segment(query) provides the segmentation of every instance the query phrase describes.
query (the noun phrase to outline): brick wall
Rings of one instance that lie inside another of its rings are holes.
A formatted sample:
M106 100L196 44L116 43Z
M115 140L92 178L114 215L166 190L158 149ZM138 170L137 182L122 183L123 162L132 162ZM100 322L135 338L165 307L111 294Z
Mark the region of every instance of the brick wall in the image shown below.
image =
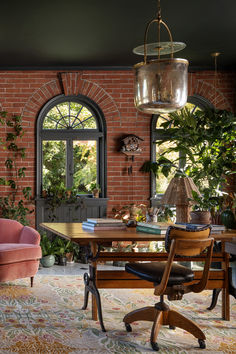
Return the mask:
M36 155L35 151L36 121L39 112L46 102L52 98L63 93L67 95L80 93L94 100L100 107L104 114L107 125L107 195L109 199L109 213L112 208L132 202L139 203L149 203L150 191L150 179L148 174L142 174L139 170L145 160L150 160L150 128L151 116L139 113L135 108L133 102L133 71L104 71L99 71L62 72L52 71L0 71L0 108L10 113L21 114L23 118L23 125L26 132L23 143L27 150L27 157L23 164L27 168L26 177L27 185L31 186L35 192L36 170ZM236 111L235 88L235 73L226 72L218 73L215 87L215 76L213 71L189 72L189 95L196 94L203 96L220 108ZM132 162L128 160L126 155L119 152L120 139L129 134L134 134L144 139L142 143L143 152ZM6 172L4 165L6 152L0 151L0 177L5 176ZM132 175L128 175L127 168L132 164L133 170ZM1 196L7 187L0 186ZM4 134L1 127L0 136ZM32 215L32 223L34 223L34 216Z

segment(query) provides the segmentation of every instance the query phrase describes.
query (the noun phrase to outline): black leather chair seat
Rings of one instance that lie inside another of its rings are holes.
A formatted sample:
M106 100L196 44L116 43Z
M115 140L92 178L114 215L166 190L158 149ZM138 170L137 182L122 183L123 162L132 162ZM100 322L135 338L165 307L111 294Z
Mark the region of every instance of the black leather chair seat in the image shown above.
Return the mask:
M125 270L130 273L131 273L144 280L150 281L156 285L160 283L166 266L166 262L152 262L148 263L127 263L125 266ZM177 285L190 282L194 279L194 274L192 270L186 267L179 264L173 263L172 266L167 286Z

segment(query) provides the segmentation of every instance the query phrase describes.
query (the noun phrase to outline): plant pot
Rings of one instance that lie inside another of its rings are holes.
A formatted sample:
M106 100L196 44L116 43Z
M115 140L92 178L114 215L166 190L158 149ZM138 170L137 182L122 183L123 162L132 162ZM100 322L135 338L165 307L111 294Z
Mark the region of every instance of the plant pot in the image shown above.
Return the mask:
M94 189L92 192L94 198L99 198L99 190L98 189Z
M73 261L74 256L73 252L68 252L70 253L66 253L67 264L68 263L74 263L74 259Z
M42 256L40 263L41 261L42 266L45 267L50 267L54 265L55 261L55 256L53 255L48 255L43 257Z
M43 198L47 198L47 191L46 190L42 190L42 196Z
M229 229L233 229L235 226L236 220L235 222L235 217L233 213L230 209L228 209L224 210L221 214L221 221L226 228Z
M67 260L66 256L59 256L58 259L58 265L65 266L67 265Z
M211 222L211 213L208 211L194 211L190 212L190 223L195 224L210 224Z

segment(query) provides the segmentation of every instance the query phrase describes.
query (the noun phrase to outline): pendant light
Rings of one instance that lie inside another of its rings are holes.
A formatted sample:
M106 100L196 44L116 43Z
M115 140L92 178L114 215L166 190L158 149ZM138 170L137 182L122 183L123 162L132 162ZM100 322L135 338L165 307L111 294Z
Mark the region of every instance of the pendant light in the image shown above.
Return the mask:
M158 9L156 17L147 24L144 37L144 45L138 47L133 50L134 53L140 55L144 55L144 61L134 65L135 79L134 87L135 91L134 98L135 105L138 110L145 113L156 114L163 114L172 112L182 108L187 102L188 89L187 84L188 66L188 62L186 59L174 58L172 54L184 48L186 44L179 42L173 42L171 33L168 27L161 17L160 0L158 0ZM157 23L158 35L158 42L147 44L147 38L149 29L152 23ZM170 42L160 42L160 26L163 25L167 31L169 36ZM149 56L156 55L158 59L147 60L147 56ZM170 58L165 58L161 59L160 56L170 54Z

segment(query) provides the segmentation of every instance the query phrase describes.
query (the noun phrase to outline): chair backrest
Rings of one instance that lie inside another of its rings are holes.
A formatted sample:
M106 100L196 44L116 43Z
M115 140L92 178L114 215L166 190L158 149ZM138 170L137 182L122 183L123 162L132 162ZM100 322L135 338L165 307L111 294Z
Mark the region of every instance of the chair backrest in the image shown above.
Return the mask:
M187 240L187 239L191 240L198 239L198 240L205 239L209 237L211 232L211 227L210 225L206 225L204 226L199 228L191 229L186 228L186 229L180 227L174 226L170 226L167 231L166 233L165 240L165 247L167 252L171 251L170 250L171 241L174 239L177 240ZM183 249L179 248L179 250L176 249L176 253L178 256L178 254L184 256L184 255L189 256L199 255L203 250L199 247L198 248L196 243L195 242L195 247L191 249L191 246L189 249L186 244L185 250L188 248L188 250L187 254L183 254ZM185 244L181 242L182 246Z
M18 222L19 221L8 219L0 218L0 243L18 243L19 241L20 235L23 228L23 225Z
M203 251L207 250L207 254L204 254L204 258L205 263L203 272L202 277L198 283L194 284L189 287L188 291L198 292L202 291L205 287L208 279L210 264L211 264L212 254L214 239L209 237L212 228L208 225L203 227L199 230L187 230L173 226L169 227L166 234L166 249L169 253L168 259L166 263L165 270L161 282L155 289L155 295L161 295L165 292L167 285L172 265L175 256L195 256L200 255Z

